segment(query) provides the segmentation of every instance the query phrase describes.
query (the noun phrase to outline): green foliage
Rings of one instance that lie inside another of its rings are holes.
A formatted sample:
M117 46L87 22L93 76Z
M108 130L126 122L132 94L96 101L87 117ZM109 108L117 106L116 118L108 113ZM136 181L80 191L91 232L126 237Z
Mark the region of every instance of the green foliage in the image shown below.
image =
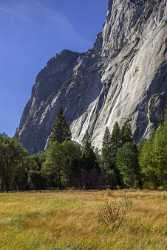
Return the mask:
M90 138L89 134L85 134L87 135L85 136L82 150L82 157L84 168L87 170L89 170L97 166L97 160L96 155L92 147Z
M45 159L45 157L44 153L42 153L33 155L27 157L27 162L26 166L28 170L28 185L30 189L41 189L45 188L46 184L46 179L41 173L42 165Z
M141 170L143 177L145 185L146 183L153 186L156 186L155 182L157 182L156 174L155 173L156 167L154 166L154 162L153 157L154 159L153 146L153 137L148 140L144 141L140 147L139 159L139 163L141 167Z
M117 158L116 163L119 170L121 176L122 184L127 187L137 187L141 183L140 178L140 174L138 160L138 153L137 148L135 144L131 142L128 142L124 144L123 147L118 150L117 154Z
M104 180L106 185L112 186L115 181L114 178L115 180L114 169L113 171L114 166L112 158L112 150L111 139L111 135L109 131L108 126L105 131L104 138L103 137L102 154L102 167L104 175Z
M62 145L63 149L62 147L64 157L63 158L63 171L64 175L63 184L65 186L75 186L79 185L78 179L80 175L80 170L81 154L82 154L81 151L80 145L74 142L70 141L65 141Z
M50 185L52 185L56 186L60 188L71 185L72 180L79 170L77 168L79 159L81 158L81 151L79 145L71 141L65 141L61 144L57 143L58 142L53 142L49 147L46 152L46 159L43 165L42 171L43 175L47 176L49 177L51 182Z
M62 143L66 140L70 140L71 138L71 132L68 124L67 123L66 119L65 118L63 110L61 109L57 116L57 118L54 125L53 126L50 138L50 143L57 141L58 143Z
M45 156L46 158L43 164L42 171L43 176L47 177L49 186L55 186L61 188L72 185L77 183L75 177L79 174L78 163L81 157L81 151L79 145L71 141L71 132L69 127L64 116L63 110L61 109L58 115L55 123L52 130L47 150L46 149Z
M126 122L123 126L121 130L122 145L128 142L133 142L133 138L130 124L128 123L130 122Z
M104 168L107 170L109 167L110 169L111 161L111 150L112 152L111 145L111 137L108 127L107 127L105 131L104 137L103 138L102 153L102 159L104 164Z
M104 173L105 182L106 184L112 186L110 187L114 187L118 185L121 185L121 181L119 171L116 165L116 158L117 152L121 146L121 132L118 123L115 123L112 133L112 136L110 133L108 128L106 128L106 129L103 140L102 151L102 162L103 162L102 166Z
M52 142L49 146L46 152L46 159L43 165L42 170L42 174L50 179L49 184L50 185L62 187L62 168L63 156L64 158L63 152L62 145L57 142Z
M14 190L37 189L54 188L52 187L64 188L68 187L91 188L96 188L102 185L109 186L113 188L120 187L142 187L142 185L149 188L159 188L157 187L167 188L167 123L162 124L152 135L149 140L144 140L138 147L133 141L131 128L129 123L125 123L121 130L116 122L111 135L107 127L104 135L101 156L92 146L90 136L87 132L82 146L70 140L71 134L70 130L66 122L62 111L61 111L54 126L48 146L45 152L30 156L27 152L17 140L16 138L9 138L6 136L0 136L0 190L5 191Z
M90 135L87 133L86 133L83 144L82 151L82 157L81 176L81 180L82 186L88 188L92 188L98 185L99 180L100 170L98 163L98 160L96 155L91 144Z
M27 152L16 139L12 139L7 137L1 136L0 139L0 176L1 190L7 191L12 189L16 189L17 190L26 188L26 184L27 174L25 167L25 158L28 154Z
M114 171L115 185L121 185L121 180L119 170L116 165L116 159L117 153L121 146L122 146L122 142L121 131L119 126L117 122L116 122L113 128L113 130L111 136L111 160L114 167Z
M125 187L134 186L141 186L141 179L138 161L138 151L136 146L133 142L133 138L130 124L127 121L120 130L118 123L115 123L111 136L108 128L107 127L103 138L102 153L102 166L104 174L105 182L108 185L112 187L119 186L127 186Z
M151 138L144 142L143 143L141 147L140 152L139 159L145 184L147 186L151 186L155 188L159 186L162 186L167 187L167 123L165 123L159 127L152 136Z
M115 162L116 156L118 150L122 145L122 137L120 128L118 123L116 122L113 128L113 130L111 136L111 146L112 148L113 162Z

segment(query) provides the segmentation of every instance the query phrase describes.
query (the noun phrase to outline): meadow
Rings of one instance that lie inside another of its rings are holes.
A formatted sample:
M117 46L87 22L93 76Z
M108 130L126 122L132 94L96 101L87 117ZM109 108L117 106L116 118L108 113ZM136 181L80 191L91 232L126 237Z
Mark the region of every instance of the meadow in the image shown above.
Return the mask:
M74 191L54 191L34 192L0 193L0 249L3 250L111 250L167 250L167 193L162 191L137 191L133 190L123 191L113 191L109 190L101 191ZM115 208L115 204L119 204L120 210ZM121 206L126 207L126 211L121 209ZM112 214L113 206L116 213ZM107 218L107 223L102 219ZM120 218L120 223L116 220Z

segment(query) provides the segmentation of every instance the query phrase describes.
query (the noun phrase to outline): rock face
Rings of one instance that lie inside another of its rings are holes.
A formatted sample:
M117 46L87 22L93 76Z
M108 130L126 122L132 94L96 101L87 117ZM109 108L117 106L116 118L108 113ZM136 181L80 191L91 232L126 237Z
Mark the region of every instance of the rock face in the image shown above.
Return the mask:
M166 106L167 88L167 4L166 0L109 0L108 9L106 20L102 33L99 33L93 48L82 54L65 50L60 54L50 60L45 67L38 75L32 91L32 95L24 110L18 131L16 131L24 146L28 149L30 153L37 152L44 148L49 135L58 110L63 106L66 117L71 126L72 134L74 140L81 142L87 130L91 134L93 144L100 149L106 125L111 130L116 120L121 125L128 119L131 123L134 135L137 141L144 137L149 136L151 129L157 125L164 117L164 110Z

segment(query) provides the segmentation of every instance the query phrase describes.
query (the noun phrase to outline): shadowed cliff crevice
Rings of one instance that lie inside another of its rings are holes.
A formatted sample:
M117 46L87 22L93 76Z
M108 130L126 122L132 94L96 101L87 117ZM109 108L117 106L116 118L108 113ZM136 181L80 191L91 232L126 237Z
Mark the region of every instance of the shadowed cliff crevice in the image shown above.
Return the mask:
M25 147L32 153L37 152L44 149L46 142L59 109L63 108L67 119L70 124L73 139L81 143L87 130L91 135L94 146L100 149L106 125L111 131L116 121L121 125L129 118L136 141L150 134L152 130L163 118L163 111L166 106L167 86L167 7L166 0L132 0L109 0L106 20L102 32L97 35L96 41L93 47L85 53L78 53L66 50L50 60L46 66L38 75L32 91L32 95L24 111L17 134Z

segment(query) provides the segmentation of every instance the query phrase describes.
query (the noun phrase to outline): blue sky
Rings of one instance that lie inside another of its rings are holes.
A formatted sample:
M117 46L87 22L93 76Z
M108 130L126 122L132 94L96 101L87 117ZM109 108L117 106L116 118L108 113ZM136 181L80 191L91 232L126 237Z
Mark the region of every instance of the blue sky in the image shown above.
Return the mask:
M107 0L0 0L0 133L5 132L10 135L13 135L18 125L24 107L31 93L31 89L37 74L50 58L63 49L68 49L76 51L85 51L92 46L97 33L102 30L102 26L105 19L107 4Z

